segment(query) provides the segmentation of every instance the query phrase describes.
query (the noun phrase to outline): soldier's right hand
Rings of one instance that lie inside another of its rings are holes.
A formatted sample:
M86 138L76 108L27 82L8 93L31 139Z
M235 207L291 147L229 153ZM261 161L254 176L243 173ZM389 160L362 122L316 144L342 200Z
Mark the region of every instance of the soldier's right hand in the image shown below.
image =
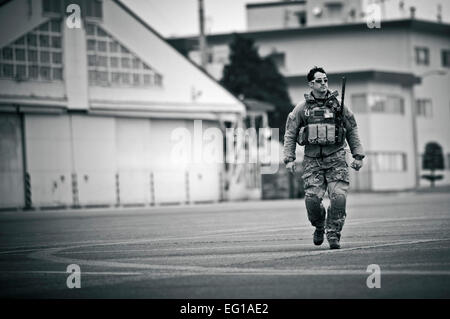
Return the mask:
M286 164L286 168L290 173L294 174L296 169L295 162L293 161L291 162L290 162Z

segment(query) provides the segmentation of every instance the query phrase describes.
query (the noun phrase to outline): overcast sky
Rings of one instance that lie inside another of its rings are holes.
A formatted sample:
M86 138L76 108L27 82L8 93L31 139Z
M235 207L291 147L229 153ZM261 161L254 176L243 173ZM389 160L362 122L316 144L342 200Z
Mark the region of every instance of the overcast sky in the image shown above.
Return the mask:
M198 0L121 0L125 4L153 27L157 31L162 35L166 37L170 36L189 35L198 34L199 30L198 23ZM244 31L246 28L246 12L245 7L246 3L251 3L274 2L274 0L204 0L204 5L207 33L218 33L234 31Z

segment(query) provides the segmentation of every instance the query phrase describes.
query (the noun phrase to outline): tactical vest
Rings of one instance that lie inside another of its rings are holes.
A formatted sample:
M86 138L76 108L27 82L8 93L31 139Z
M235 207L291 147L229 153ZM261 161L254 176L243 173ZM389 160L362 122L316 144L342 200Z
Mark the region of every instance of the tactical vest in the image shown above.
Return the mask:
M345 129L340 114L340 107L336 99L331 98L326 100L324 104L321 103L307 104L304 111L307 125L304 126L300 129L297 142L301 145L324 145L339 144L343 142L345 137Z

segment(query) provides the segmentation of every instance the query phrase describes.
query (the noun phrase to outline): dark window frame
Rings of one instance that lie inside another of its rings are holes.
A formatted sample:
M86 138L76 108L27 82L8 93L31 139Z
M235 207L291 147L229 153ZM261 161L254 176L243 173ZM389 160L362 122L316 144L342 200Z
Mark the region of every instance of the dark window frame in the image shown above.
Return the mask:
M415 60L417 65L423 65L427 66L430 65L430 49L427 47L417 47L419 46L415 47ZM422 51L424 55L422 57L421 53Z

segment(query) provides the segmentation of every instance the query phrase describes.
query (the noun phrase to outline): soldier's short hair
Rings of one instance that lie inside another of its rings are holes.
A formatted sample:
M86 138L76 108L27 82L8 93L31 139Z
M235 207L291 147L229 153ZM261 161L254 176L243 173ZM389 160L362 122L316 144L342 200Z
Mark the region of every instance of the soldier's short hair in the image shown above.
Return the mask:
M307 76L307 81L309 82L313 80L314 80L314 74L317 72L325 73L326 74L325 70L321 67L314 66L308 73Z

